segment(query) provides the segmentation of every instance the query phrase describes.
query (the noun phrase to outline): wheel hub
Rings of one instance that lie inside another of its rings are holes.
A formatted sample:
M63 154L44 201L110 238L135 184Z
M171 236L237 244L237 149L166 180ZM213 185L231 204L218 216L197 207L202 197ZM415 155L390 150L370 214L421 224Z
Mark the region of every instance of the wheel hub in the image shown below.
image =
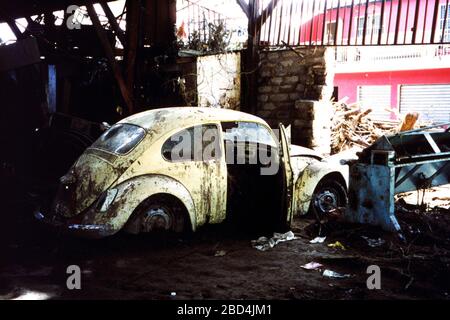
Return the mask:
M144 214L143 225L144 230L147 232L158 230L169 230L172 224L172 220L168 210L164 208L160 207L149 208Z
M324 190L318 194L317 195L315 201L315 205L324 213L329 213L336 209L338 205L338 199L337 195L329 190Z

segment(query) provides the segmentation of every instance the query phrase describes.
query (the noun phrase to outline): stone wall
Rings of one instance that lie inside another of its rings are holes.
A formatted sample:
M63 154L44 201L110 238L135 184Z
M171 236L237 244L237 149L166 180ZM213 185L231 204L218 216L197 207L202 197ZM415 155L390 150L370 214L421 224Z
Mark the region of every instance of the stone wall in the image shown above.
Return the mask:
M280 122L286 125L291 125L292 143L315 149L322 153L330 153L330 126L331 106L329 102L333 92L333 81L334 75L332 65L334 61L331 49L302 47L288 50L264 51L260 53L260 61L258 71L258 95L257 114L264 119L273 127L277 127Z

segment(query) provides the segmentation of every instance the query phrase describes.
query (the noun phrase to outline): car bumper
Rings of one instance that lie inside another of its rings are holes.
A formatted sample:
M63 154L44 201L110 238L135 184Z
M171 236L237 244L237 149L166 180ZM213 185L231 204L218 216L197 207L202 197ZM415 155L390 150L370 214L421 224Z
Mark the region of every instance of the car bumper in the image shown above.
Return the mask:
M116 233L116 230L109 225L87 224L70 223L66 221L61 220L48 217L41 212L37 211L33 214L37 220L42 222L58 230L68 234L85 238L92 239L97 239L107 237L112 235Z

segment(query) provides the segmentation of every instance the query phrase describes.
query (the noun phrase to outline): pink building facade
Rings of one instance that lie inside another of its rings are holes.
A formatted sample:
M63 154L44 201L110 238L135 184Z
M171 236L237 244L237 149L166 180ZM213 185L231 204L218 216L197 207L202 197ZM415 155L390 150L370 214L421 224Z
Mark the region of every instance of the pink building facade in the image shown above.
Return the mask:
M364 106L373 110L372 116L381 119L396 119L399 115L411 112L420 112L422 119L434 122L450 122L450 45L445 43L450 43L450 15L449 0L425 0L361 1L355 0L353 5L341 6L352 1L341 1L338 9L337 1L327 9L323 5L323 12L315 15L300 27L299 34L300 44L335 45L335 94L337 99L348 98L348 103L359 102ZM415 45L415 43L427 43L424 45Z

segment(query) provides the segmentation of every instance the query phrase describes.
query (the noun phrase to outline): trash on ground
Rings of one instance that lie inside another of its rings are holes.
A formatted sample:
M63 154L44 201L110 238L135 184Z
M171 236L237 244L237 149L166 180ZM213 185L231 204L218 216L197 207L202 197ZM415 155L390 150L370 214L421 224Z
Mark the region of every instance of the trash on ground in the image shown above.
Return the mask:
M261 237L256 240L252 240L251 242L253 247L261 251L265 251L271 248L272 248L279 243L296 239L295 235L292 231L288 231L288 232L281 234L283 233L274 233L272 238L262 237Z
M311 244L322 243L326 240L326 237L317 237L313 239L310 242Z
M328 269L324 270L324 271L322 275L325 277L332 278L348 278L352 276L349 274L342 274Z
M265 251L273 247L275 244L273 240L263 236L256 240L252 240L251 242L253 247L261 251Z
M281 234L283 233L274 233L273 239L277 240L278 242L276 243L281 242L288 241L296 239L296 238L293 232L292 231L288 231L288 232Z
M311 262L301 266L301 268L308 270L315 270L319 269L324 266L323 265L319 263L315 262Z
M217 257L221 257L226 255L228 253L224 250L219 250L215 252L214 256Z
M385 244L385 240L384 240L380 238L376 239L372 239L368 237L364 236L360 236L364 239L365 239L370 247L379 247Z
M341 243L341 242L337 241L336 242L328 244L328 247L332 248L336 248L344 250L346 250L345 246Z

